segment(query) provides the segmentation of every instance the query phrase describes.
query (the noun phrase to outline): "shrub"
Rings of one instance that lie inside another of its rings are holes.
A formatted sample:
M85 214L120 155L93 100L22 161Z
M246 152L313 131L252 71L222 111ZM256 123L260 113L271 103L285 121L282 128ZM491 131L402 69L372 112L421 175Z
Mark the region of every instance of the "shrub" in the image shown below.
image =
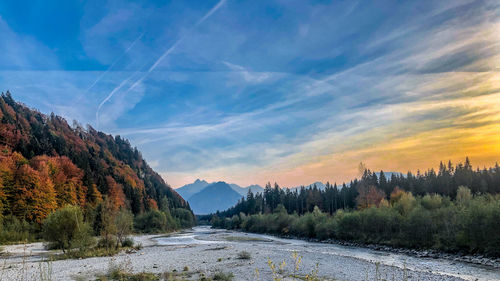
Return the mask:
M135 220L134 225L137 230L146 233L160 233L166 230L167 219L165 213L157 210L152 210L145 213L138 215Z
M46 240L52 243L56 247L62 249L64 252L72 247L80 247L80 248L88 246L90 241L92 240L90 232L90 227L84 223L82 213L80 207L68 205L69 206L64 207L49 215L45 220L43 226L43 235Z
M251 259L251 254L249 252L245 251L240 251L242 252L239 252L237 256L239 258L237 259L242 259L247 260Z
M0 243L14 242L29 241L33 241L35 238L33 234L32 228L34 227L24 220L20 220L14 216L11 215L4 217L1 225L0 234Z
M106 237L100 237L97 243L97 247L99 248L103 248L108 249L115 248L116 243L116 239L112 237L104 238Z
M133 215L130 211L126 210L122 210L116 215L115 219L117 242L124 246L124 240L126 240L126 236L132 232L133 224ZM132 242L131 240L132 244L133 246L133 240Z
M178 221L181 228L193 227L192 226L196 224L195 223L195 219L193 214L189 210L181 208L175 208L171 211L171 215Z
M133 247L134 245L134 240L130 238L126 238L122 241L121 246L124 247Z
M212 280L225 281L229 281L233 280L234 276L232 273L228 273L220 272L221 271L214 273L213 277L212 275Z

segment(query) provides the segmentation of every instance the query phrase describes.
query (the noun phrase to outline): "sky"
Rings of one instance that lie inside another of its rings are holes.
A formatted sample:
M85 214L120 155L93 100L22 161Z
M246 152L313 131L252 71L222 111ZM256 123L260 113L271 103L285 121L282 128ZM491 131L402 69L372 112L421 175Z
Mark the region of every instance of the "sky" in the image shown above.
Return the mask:
M210 181L224 180L244 185L276 182L283 186L295 186L319 181L342 182L358 176L358 163L363 162L369 169L401 172L421 170L438 166L440 161L462 162L468 155L475 167L491 166L500 159L500 3L496 1L304 1L282 0L250 1L223 0L177 1L74 1L19 0L0 2L0 91L10 90L14 98L45 113L53 112L66 118L71 125L73 119L110 134L123 136L140 150L147 161L174 188L201 178Z

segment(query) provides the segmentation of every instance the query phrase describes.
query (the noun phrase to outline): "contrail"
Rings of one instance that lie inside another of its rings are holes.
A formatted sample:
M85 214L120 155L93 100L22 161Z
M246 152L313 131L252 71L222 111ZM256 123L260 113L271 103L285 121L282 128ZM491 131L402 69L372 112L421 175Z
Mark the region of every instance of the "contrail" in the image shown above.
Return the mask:
M105 71L105 72L100 75L88 88L75 99L74 104L74 105L78 103L86 93L96 85L113 67L120 61L122 57L126 55L139 40L143 37L144 33L144 32L138 36L125 50L119 57L115 59L112 63Z
M215 12L227 1L225 0L221 0L203 17L196 23L195 27L202 23L206 20Z
M85 92L87 92L97 84L113 67L123 56L127 54L136 43L143 37L144 33L144 32L138 36L129 46L118 58L114 60L112 64L106 69L106 71L99 76L86 90Z
M140 70L138 70L124 80L108 94L108 95L99 105L96 112L96 117L97 129L99 129L99 113L102 107L106 102L110 100L112 96L124 86L128 81L132 79L132 77L136 75Z
M129 93L133 89L143 81L159 64L163 59L172 53L175 49L185 38L189 31L185 35L181 36L176 42L161 55L150 68L146 71L144 75L137 80L126 90L125 94ZM110 93L99 105L96 112L96 116L97 128L99 128L99 112L103 105L118 91L139 71L137 71L122 82L110 92ZM197 22L191 29L191 30L195 28L204 22L224 4L227 0L221 0L209 11L199 20Z
M132 86L127 89L126 93L128 93L129 92L139 84L154 70L164 58L171 54L175 49L185 38L189 33L191 31L189 31L184 35L180 37L173 45L162 54L148 70L144 75L135 82ZM224 4L227 0L221 0L209 11L199 20L197 22L191 29L191 30L197 27L204 22Z

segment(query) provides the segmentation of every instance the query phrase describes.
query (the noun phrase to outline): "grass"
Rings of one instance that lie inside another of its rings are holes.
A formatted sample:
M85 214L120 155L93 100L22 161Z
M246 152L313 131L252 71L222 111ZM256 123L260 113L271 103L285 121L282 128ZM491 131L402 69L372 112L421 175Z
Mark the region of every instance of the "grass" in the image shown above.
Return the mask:
M102 276L97 280L104 281L109 280L130 281L156 281L160 280L160 276L158 274L142 272L140 273L132 273L125 271L121 269L116 268L112 270L111 270L109 274L106 276Z
M225 240L235 242L270 242L273 240L261 238L255 237L236 236L227 236L229 237L224 237Z
M65 253L59 254L55 254L51 256L51 260L79 259L82 259L96 257L104 257L113 256L117 254L122 251L127 251L135 250L137 251L142 249L142 244L139 243L134 246L130 247L119 247L118 249L114 247L109 248L101 247L94 247L83 250L72 250Z
M226 273L219 271L214 274L211 279L215 281L215 280L224 281L229 281L233 280L234 276L232 273Z
M234 279L234 275L231 273L227 273L219 271L208 277L206 277L203 273L199 272L185 272L181 273L177 272L164 272L163 274L159 274L146 272L136 273L132 273L125 270L124 269L114 268L107 275L103 276L99 276L97 280L100 281L157 281L163 280L168 281L183 281L187 280L210 281L231 281ZM193 275L198 274L198 279L193 279Z
M251 254L249 252L245 251L242 251L238 253L237 257L238 259L249 260L251 259Z
M219 246L221 247L210 248L203 250L206 251L215 251L228 249L230 247L224 246Z

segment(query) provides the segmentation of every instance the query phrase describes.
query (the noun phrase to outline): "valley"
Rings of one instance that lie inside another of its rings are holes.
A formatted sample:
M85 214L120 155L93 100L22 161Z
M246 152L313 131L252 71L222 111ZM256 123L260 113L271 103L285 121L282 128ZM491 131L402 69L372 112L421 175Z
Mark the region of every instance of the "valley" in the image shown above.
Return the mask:
M293 274L293 253L297 252L303 259L296 274L303 276L312 272L318 263L318 277L328 280L351 280L355 281L376 280L375 276L389 280L402 280L403 276L407 276L408 280L418 280L453 281L466 280L489 281L498 280L499 268L485 267L443 259L419 258L401 254L396 254L361 248L309 242L301 240L276 238L272 236L211 229L207 227L194 227L193 229L168 235L142 235L133 237L137 243L142 243L143 248L135 252L123 252L113 257L103 257L80 260L61 260L48 263L42 262L52 253L41 248L41 243L5 247L5 251L9 255L2 260L3 267L1 275L8 280L13 280L23 274L30 280L40 275L40 269L50 264L52 271L52 280L94 280L97 276L105 274L112 267L121 267L132 272L149 272L153 273L176 272L195 280L202 274L208 276L220 271L234 274L235 280L272 280L273 274L268 264L268 259L278 265L285 260L284 275ZM246 250L250 255L249 259L240 259L238 254Z

